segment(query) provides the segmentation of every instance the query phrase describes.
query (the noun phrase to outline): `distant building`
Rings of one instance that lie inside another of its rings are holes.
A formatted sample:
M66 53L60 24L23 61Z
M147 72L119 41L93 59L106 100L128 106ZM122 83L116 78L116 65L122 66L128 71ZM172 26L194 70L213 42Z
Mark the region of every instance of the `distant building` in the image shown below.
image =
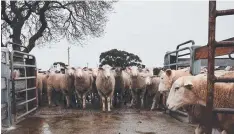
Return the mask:
M57 71L63 73L65 73L65 70L66 64L62 62L54 62L51 66L49 70L52 70Z

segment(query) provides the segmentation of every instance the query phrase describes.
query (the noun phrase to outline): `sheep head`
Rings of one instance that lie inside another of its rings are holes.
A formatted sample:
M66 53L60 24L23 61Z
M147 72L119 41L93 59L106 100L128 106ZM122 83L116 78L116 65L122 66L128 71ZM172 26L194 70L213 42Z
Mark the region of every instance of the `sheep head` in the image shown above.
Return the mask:
M78 78L82 78L83 76L83 69L79 67L77 68L76 68L75 72L75 76Z
M101 67L99 67L99 71L102 71L103 74L106 79L109 79L111 75L112 71L112 70L116 69L108 65L104 65Z
M193 90L193 84L189 76L188 77L184 76L186 77L181 77L176 80L173 84L171 89L170 90L168 98L166 103L168 108L168 109L172 110L176 110L181 107L187 105L193 104L197 104L198 103L198 99L197 97L192 90Z
M66 69L66 74L68 74L70 76L74 76L75 72L75 68L73 67L67 66Z
M172 79L174 76L174 71L170 69L167 69L166 71L161 74L160 79L159 88L159 92L162 92L160 93L170 91L170 89L173 83L172 84Z

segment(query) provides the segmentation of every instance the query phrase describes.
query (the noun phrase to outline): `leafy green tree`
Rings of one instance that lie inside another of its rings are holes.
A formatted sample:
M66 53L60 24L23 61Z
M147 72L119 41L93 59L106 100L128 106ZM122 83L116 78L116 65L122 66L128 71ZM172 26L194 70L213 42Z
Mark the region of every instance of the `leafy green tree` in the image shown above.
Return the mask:
M122 67L124 68L128 66L136 66L144 68L146 66L144 65L143 65L141 60L139 56L135 55L135 54L124 51L119 50L115 49L113 49L102 53L101 54L99 58L100 66L107 64L113 67Z

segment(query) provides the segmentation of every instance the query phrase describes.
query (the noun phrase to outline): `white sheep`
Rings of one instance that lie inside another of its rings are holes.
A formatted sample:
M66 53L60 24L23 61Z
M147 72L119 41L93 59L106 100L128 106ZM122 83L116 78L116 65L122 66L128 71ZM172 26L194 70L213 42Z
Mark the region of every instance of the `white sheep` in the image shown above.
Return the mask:
M159 106L160 96L160 92L158 90L159 85L160 81L160 78L156 76L147 76L145 80L146 84L147 95L149 96L153 96L153 102L151 108L151 110L154 110L156 103L157 105L158 106Z
M70 97L72 92L72 88L74 84L74 75L75 69L72 67L67 67L66 70L65 74L52 72L48 74L47 85L47 89L48 103L50 107L51 105L51 100L52 90L54 89L56 91L61 91L66 97L67 107L71 106L70 105Z
M132 67L128 67L128 69L127 69L131 77L131 93L132 95L131 106L133 106L135 100L137 100L138 96L137 97L138 93L141 101L141 106L142 108L144 106L144 102L146 90L146 86L145 79L147 76L151 76L153 74L146 72L145 72L141 69L136 66L130 66Z
M173 84L171 89L170 90L167 102L168 109L173 110L177 110L177 109L186 105L194 105L198 104L204 106L206 106L207 86L207 74L198 74L200 75L192 76L183 76L177 79ZM215 84L214 95L214 108L234 108L234 83L217 83ZM213 118L213 122L217 124L218 122L218 129L221 129L222 133L234 134L234 115L224 114L217 114L217 119ZM234 78L234 72L229 71L231 72L226 72L221 75L219 73L219 77L228 78ZM199 122L200 125L196 128L195 133L202 133L204 128L200 127L204 123L204 119ZM202 114L204 118L206 114L207 113L200 111L199 111L201 115ZM212 127L217 128L214 123ZM201 109L202 110L205 108Z
M103 66L99 68L98 74L96 80L96 85L98 92L99 95L102 100L102 110L105 111L105 103L107 97L108 111L111 111L110 106L111 108L112 103L112 99L114 92L115 84L115 80L112 70L111 72L112 68L112 67L108 65L103 65Z
M96 83L96 79L98 72L98 68L90 68L87 70L89 70L93 77L92 89L91 96L91 102L92 104L97 96L97 99L99 99L98 90L97 92Z
M116 99L114 99L116 102L117 93L121 95L120 96L121 101L123 100L125 104L128 98L125 97L127 97L127 93L130 92L131 86L131 79L130 74L127 73L125 68L117 67L116 66L115 73L115 82L116 80L115 87L115 94L114 98Z
M93 78L92 74L86 69L88 68L83 68L83 69L79 67L77 69L76 67L75 74L75 90L77 94L78 97L82 99L82 105L84 110L86 107L86 99L87 93L91 91L92 90Z

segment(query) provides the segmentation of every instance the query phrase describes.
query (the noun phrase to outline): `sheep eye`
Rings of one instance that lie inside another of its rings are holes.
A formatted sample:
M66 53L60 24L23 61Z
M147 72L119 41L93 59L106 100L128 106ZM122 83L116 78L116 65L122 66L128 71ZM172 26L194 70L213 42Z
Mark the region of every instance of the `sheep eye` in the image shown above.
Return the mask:
M179 89L179 87L175 87L175 91Z
M163 79L162 77L161 79Z

